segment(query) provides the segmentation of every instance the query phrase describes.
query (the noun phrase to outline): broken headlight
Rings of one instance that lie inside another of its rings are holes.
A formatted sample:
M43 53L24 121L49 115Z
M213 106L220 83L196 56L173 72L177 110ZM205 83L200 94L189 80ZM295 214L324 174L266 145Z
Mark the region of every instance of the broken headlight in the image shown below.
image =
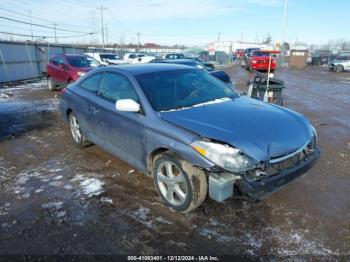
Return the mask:
M229 171L240 173L250 169L254 168L255 164L255 161L244 154L243 152L236 148L231 147L231 146L218 143L209 142L205 141L197 141L190 144L196 151L209 160L221 167Z

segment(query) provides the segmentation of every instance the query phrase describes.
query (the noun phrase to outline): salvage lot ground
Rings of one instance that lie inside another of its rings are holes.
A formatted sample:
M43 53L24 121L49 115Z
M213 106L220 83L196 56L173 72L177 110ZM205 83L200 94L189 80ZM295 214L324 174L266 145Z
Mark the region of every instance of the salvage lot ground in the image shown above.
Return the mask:
M244 199L233 199L220 204L210 200L202 207L187 215L178 214L163 206L153 186L151 179L134 171L126 164L95 146L81 150L74 147L66 127L62 122L57 110L59 92L52 93L47 90L45 82L22 85L0 89L0 254L160 254L230 254L242 256L297 257L337 258L346 260L350 254L350 73L332 73L325 68L283 69L276 71L276 77L284 80L287 87L284 93L286 106L306 115L317 128L322 155L316 166L303 177L259 203L252 203ZM248 74L237 63L224 69L236 81L237 90L245 91Z

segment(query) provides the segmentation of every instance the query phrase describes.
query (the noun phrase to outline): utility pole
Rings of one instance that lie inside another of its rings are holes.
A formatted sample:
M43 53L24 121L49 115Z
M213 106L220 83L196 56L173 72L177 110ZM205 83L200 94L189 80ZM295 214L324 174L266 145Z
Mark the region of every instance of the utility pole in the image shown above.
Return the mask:
M53 23L54 29L54 36L55 42L57 45L57 36L56 31L57 23Z
M288 4L288 0L285 0L284 18L283 21L283 30L282 47L282 63L284 63L285 53L285 44L284 46L286 32L287 18Z
M95 32L95 28L94 21L95 20L94 11L91 11L91 33L95 33L93 32ZM94 40L94 35L92 34L91 35L90 43L93 44Z
M221 32L218 32L218 42L220 42L221 34Z
M104 26L103 15L103 11L108 9L106 8L104 8L102 4L98 9L100 9L101 19L101 24L102 40L102 45L103 49L105 47L105 43L104 30Z
M105 27L106 35L106 46L108 46L108 34L107 23Z
M32 21L31 10L28 10L29 16L30 27L31 35L31 40L33 41L34 40L33 33Z
M138 31L137 35L138 47L138 51L140 48L140 34Z

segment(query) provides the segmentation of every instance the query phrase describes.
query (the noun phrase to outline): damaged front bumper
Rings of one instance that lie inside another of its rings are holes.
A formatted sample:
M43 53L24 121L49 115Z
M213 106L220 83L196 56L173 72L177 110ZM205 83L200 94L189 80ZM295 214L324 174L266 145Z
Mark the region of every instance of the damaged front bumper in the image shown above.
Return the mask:
M209 173L209 196L216 201L221 202L233 195L233 189L234 185L238 186L240 192L255 200L260 200L277 191L290 182L301 176L314 165L320 154L320 150L316 147L314 147L311 154L298 161L298 163L288 166L288 168L284 168L273 174L269 174L262 172L265 175L254 179L248 179L244 174L236 175L228 173L212 172Z
M281 170L276 174L262 178L263 179L253 181L247 180L244 176L239 180L237 182L240 191L246 194L251 198L255 200L260 200L277 191L290 182L296 179L301 176L314 165L316 161L320 154L320 150L316 147L315 147L312 154L302 160L297 164L286 169Z

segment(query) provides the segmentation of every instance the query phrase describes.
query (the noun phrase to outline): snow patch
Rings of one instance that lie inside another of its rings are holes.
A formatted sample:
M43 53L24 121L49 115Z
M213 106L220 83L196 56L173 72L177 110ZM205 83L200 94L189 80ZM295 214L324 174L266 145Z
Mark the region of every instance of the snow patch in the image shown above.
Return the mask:
M84 194L89 197L95 196L99 195L104 192L103 189L104 182L101 181L95 178L90 178L86 180L85 180L80 183L80 185L82 188Z

